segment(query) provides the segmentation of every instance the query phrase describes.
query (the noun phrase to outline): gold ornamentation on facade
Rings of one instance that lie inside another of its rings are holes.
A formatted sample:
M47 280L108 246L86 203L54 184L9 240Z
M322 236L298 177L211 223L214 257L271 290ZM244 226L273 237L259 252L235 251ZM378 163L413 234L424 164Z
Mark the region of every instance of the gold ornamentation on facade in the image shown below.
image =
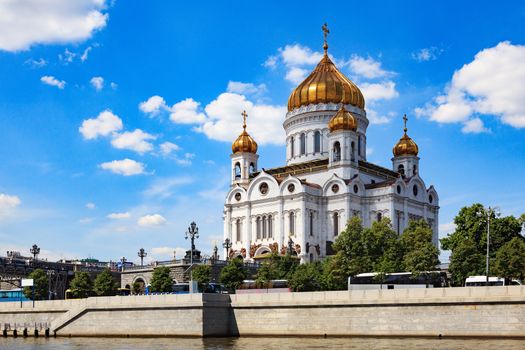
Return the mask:
M404 122L404 135L393 148L393 153L395 157L408 155L417 156L419 151L417 144L407 135L407 128L406 124L408 119L405 114L403 118Z

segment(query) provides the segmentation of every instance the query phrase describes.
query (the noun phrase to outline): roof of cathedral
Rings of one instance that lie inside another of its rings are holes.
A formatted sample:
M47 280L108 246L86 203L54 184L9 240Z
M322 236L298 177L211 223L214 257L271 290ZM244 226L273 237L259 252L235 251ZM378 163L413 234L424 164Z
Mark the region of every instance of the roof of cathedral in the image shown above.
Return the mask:
M256 153L258 148L257 144L253 138L246 132L246 119L247 115L246 111L242 111L244 112L240 114L243 116L244 123L243 121L243 131L233 143L232 146L232 151L235 155L235 153L241 153L245 152L250 153Z
M377 188L386 187L390 186L396 182L396 180L394 179L390 179L388 180L369 184L365 184L365 189L372 189Z
M338 103L349 104L364 109L365 101L362 92L354 83L338 70L327 54L328 45L326 41L326 37L328 33L328 29L324 25L323 30L325 32L324 51L323 57L311 74L300 84L294 89L289 98L288 103L288 112L296 108L306 105L324 103Z

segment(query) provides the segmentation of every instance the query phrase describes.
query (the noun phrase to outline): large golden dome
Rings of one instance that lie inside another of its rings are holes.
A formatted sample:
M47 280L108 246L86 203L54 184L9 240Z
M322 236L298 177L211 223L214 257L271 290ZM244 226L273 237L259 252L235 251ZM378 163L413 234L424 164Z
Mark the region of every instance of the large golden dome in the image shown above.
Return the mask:
M328 56L327 52L328 46L326 42L326 34L329 32L324 25L322 30L325 31L324 56L310 75L300 84L294 89L289 98L288 103L288 112L296 108L306 105L324 103L339 103L350 104L358 107L364 110L365 100L359 88L336 68L334 64Z
M343 103L339 111L329 120L328 126L331 132L338 130L348 130L357 131L357 121L355 117L349 112L345 108Z
M404 134L394 147L393 150L393 154L395 157L402 156L417 156L419 151L417 144L407 135L407 129L406 124L407 118L405 114L403 118L405 125L404 130Z
M243 127L243 131L233 143L232 146L232 151L235 155L235 153L244 153L242 152L251 153L256 153L258 148L257 144L253 138L246 132L246 120L247 114L244 110L242 114L244 119Z

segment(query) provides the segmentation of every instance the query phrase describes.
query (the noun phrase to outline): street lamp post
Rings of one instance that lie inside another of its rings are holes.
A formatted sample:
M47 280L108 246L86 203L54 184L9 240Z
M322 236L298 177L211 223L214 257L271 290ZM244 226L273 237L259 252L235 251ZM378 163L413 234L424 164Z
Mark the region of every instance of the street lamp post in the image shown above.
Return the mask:
M488 208L483 210L483 212L478 212L478 216L481 216L485 214L487 215L487 223L486 256L486 286L490 285L489 284L489 277L490 255L490 223L492 215L499 215L499 209L497 208L493 208L489 206Z
M229 260L229 253L230 249L232 246L232 244L229 238L226 238L223 244L223 246L226 250L226 260Z
M194 245L195 238L199 238L198 232L198 228L195 222L193 221L192 221L185 234L185 239L186 239L190 238L191 242L190 257L190 293L194 293L194 286L192 274L193 268L193 259L195 248L195 243Z
M127 260L124 256L120 259L121 263L121 271L123 272L125 269L125 264L127 261Z
M33 259L36 260L39 253L40 253L40 249L35 243L30 250L30 252L33 256Z
M52 293L51 286L51 282L52 278L55 274L55 271L53 270L47 270L48 282L48 300L51 300L53 292Z
M145 248L140 248L137 254L138 254L138 258L139 256L141 260L141 268L143 265L143 260L145 256L146 258L147 254L144 249Z

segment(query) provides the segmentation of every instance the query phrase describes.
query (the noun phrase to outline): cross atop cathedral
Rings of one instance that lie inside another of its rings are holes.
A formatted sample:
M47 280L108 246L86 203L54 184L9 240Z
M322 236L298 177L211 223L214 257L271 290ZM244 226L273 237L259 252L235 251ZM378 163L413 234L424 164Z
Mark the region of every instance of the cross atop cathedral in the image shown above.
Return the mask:
M243 117L243 128L245 131L246 127L246 119L248 115L246 111L244 109L243 112L241 114Z
M405 113L403 118L404 122L404 131L405 135L407 131L407 123L408 119Z
M328 47L327 41L327 37L330 32L328 28L327 23L323 23L325 24L322 27L322 29L324 37L324 43L323 48L325 52L326 55Z

